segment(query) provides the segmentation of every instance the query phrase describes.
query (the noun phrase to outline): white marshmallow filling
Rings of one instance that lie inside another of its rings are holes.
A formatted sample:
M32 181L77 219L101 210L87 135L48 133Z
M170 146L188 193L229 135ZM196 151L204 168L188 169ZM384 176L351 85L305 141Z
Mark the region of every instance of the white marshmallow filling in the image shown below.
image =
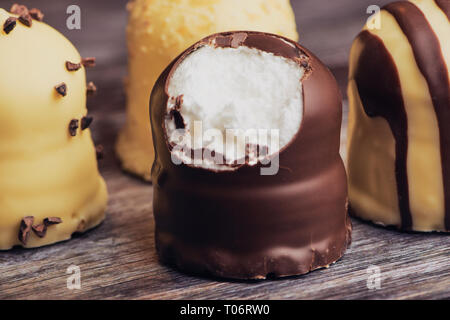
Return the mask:
M235 170L238 165L246 163L252 165L261 162L287 145L298 132L303 115L302 80L305 70L297 63L289 59L256 49L243 46L236 48L222 48L205 45L188 55L177 67L172 74L168 88L169 97L165 122L165 128L169 143L172 147L172 159L201 168L219 170Z

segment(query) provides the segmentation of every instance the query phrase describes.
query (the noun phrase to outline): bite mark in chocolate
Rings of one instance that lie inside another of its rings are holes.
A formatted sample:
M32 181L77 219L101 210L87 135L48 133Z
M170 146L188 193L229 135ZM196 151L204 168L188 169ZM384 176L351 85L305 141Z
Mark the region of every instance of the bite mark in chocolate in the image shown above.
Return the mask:
M92 81L87 84L87 88L86 90L87 96L91 96L95 94L97 92L97 88L95 84Z
M57 93L64 97L67 95L67 87L65 83L62 83L60 84L56 86L55 87L55 91L56 89Z
M32 229L32 226L34 221L34 217L32 216L26 216L28 217L24 217L21 222L18 237L19 241L24 245L26 245L27 241L28 241L29 235Z
M13 17L9 17L5 22L3 26L3 31L7 34L9 34L16 26L17 22L17 18Z
M75 63L68 61L66 61L66 69L69 71L76 71L80 69L81 67L81 63Z
M81 119L81 130L85 130L85 129L89 128L89 127L93 121L93 117L90 117L86 116Z
M89 57L87 58L83 58L81 62L82 65L86 68L95 67L96 63L96 58L94 57Z
M77 119L72 119L69 124L69 132L72 137L76 136L77 132L77 130L79 127L79 120Z
M21 15L20 15L18 19L22 24L28 27L31 27L32 25L32 19L29 13L25 13Z
M30 10L29 9L29 13L32 18L37 21L42 22L44 17L44 15L39 9L35 8L34 8Z

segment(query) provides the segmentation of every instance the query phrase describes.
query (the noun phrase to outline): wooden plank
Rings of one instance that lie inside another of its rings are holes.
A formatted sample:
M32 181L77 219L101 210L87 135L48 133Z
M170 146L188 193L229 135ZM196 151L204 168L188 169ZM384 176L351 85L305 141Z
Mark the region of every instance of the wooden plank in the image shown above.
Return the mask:
M119 129L124 122L124 109L125 99L121 81L126 72L126 60L123 28L126 18L123 8L126 1L84 1L79 1L87 17L86 31L63 31L79 45L84 56L93 55L100 57L98 67L89 71L88 77L98 83L99 95L89 99L89 107L96 120L93 125L94 139L105 146L105 158L99 165L107 182L110 198L107 218L101 226L70 241L38 249L16 249L0 253L0 299L230 299L317 299L450 298L450 239L448 235L430 234L406 234L380 228L354 219L353 245L343 258L329 269L319 270L303 276L271 281L247 282L232 281L228 282L185 275L159 264L154 247L154 227L152 209L152 186L121 172L113 151L114 142ZM293 1L301 27L300 33L311 48L330 61L343 91L346 84L346 54L350 42L366 17L359 12L367 3L380 1L361 1L356 8L353 0L343 0L318 9L316 0ZM63 28L65 8L68 2L43 0L41 5L47 19ZM81 267L82 290L70 290L66 288L67 269L71 264ZM368 266L378 266L381 270L381 290L367 289ZM0 7L9 7L11 2L0 0ZM93 18L90 9L95 9L100 15ZM333 14L344 17L346 22L338 20ZM344 129L342 148L347 138ZM334 58L335 49L341 53Z

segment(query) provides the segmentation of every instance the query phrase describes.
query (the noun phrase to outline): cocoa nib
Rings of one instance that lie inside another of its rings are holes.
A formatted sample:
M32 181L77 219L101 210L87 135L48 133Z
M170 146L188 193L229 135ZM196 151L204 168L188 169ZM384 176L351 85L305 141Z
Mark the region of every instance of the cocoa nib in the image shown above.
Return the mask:
M47 228L53 225L57 224L62 223L62 220L60 218L56 217L49 217L44 219L43 223L42 223L38 225L33 225L32 228L34 232L37 236L41 238L45 237L47 230Z
M69 132L72 137L76 136L77 132L77 130L79 127L79 120L75 119L72 119L69 124Z
M21 15L20 15L18 19L21 23L28 27L31 27L32 25L32 19L30 14L29 13L25 13Z
M69 71L76 71L80 69L81 68L81 64L79 63L75 63L68 61L66 61L66 69Z
M95 67L96 63L96 58L94 57L90 57L86 58L83 58L81 62L81 63L85 68L94 67Z
M9 17L5 22L3 26L3 31L7 34L8 34L15 28L16 24L17 18L13 17Z
M88 96L90 96L96 93L97 89L97 88L93 82L92 81L88 83L87 86L86 92Z
M41 238L45 237L47 229L47 226L44 224L40 224L38 225L34 225L33 224L32 229L37 236Z
M14 3L10 9L10 12L17 15L28 14L29 12L27 7L23 5L20 5L16 3L15 4Z
M55 91L56 89L57 93L64 97L65 96L67 95L67 87L65 83L62 83L60 84L56 86L55 87Z
M19 241L24 245L26 245L27 242L29 237L30 231L32 230L32 226L34 221L34 217L32 216L26 216L28 217L24 217L21 222L18 237Z
M49 226L62 223L62 219L58 217L48 217L44 219L44 225L48 227Z
M37 21L43 21L44 15L39 9L35 8L34 8L30 10L29 9L29 13L32 18Z

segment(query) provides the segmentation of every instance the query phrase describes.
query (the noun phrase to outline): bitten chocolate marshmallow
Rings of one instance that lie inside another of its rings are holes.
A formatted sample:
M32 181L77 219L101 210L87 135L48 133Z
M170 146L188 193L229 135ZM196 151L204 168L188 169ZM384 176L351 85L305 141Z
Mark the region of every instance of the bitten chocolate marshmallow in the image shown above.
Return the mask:
M328 69L309 51L293 41L276 35L258 32L227 32L210 36L193 45L172 62L158 79L151 95L150 114L156 157L152 170L156 245L161 261L187 272L228 278L259 279L303 274L332 264L340 258L351 241L351 223L347 214L347 187L345 171L339 152L342 110L340 93L336 81ZM256 137L248 132L257 132Z

